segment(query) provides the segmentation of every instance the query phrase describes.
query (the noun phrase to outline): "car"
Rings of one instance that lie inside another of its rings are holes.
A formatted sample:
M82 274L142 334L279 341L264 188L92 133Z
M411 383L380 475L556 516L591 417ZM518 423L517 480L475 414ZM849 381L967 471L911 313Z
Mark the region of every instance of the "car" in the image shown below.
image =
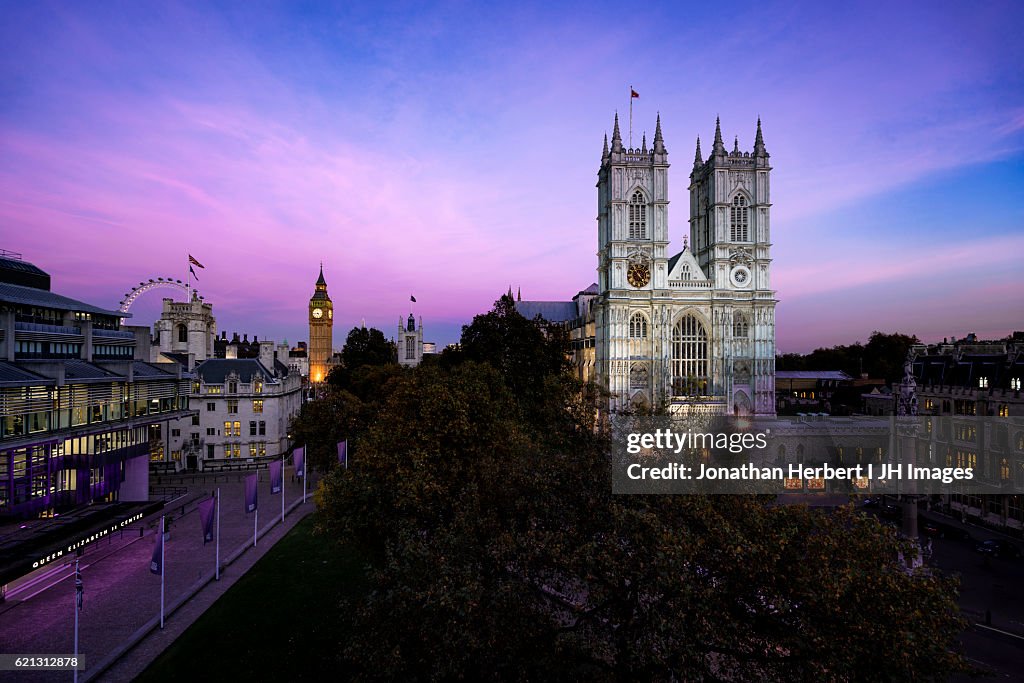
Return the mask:
M993 557L1008 559L1018 558L1021 553L1019 548L1014 544L1006 540L1000 539L988 539L977 543L975 547L976 552Z
M919 516L918 526L922 534L939 538L957 539L964 541L972 541L973 539L968 530L950 523L945 522Z

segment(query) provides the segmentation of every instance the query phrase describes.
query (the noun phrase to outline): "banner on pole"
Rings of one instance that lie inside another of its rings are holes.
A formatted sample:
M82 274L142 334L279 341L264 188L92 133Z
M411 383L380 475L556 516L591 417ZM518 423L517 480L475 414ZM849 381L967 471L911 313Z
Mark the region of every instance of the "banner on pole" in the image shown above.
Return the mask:
M163 571L163 554L164 532L164 525L163 518L161 518L161 523L156 535L156 540L151 559L150 570L152 574L162 575Z
M283 460L276 460L269 463L270 493L274 495L280 494L282 490L282 482Z
M203 534L204 545L214 540L214 517L216 502L216 498L212 497L199 503L198 507Z
M341 465L347 468L347 440L343 440L337 444L338 456L338 460Z
M295 470L295 477L304 477L304 447L299 447L294 450L293 459Z
M258 475L254 473L247 476L245 482L245 508L246 514L257 510L257 493Z

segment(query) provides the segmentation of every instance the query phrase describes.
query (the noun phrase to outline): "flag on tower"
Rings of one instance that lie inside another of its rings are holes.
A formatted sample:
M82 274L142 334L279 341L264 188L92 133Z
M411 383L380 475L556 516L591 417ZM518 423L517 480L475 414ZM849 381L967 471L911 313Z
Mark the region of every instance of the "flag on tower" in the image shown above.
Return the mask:
M188 258L191 265L194 265L200 268L205 268L201 263L190 254L189 254Z
M416 296L410 296L410 301L415 303L417 301L415 297Z
M193 267L190 264L190 272L195 279L198 280L198 277Z
M639 95L635 90L631 89L631 98L639 98Z

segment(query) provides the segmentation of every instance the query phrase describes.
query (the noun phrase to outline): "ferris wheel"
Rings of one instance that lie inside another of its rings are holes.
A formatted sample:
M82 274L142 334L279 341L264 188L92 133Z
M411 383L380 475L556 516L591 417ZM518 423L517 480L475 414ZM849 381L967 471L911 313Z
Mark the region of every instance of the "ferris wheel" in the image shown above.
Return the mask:
M127 313L132 304L140 297L144 294L155 289L164 288L177 289L186 293L186 297L190 297L190 292L195 292L199 299L202 300L202 296L198 295L198 290L184 283L180 279L166 278L150 279L146 282L140 282L137 286L133 286L129 292L125 293L123 300L119 304L119 312L123 313ZM124 318L122 318L122 324L124 324Z

